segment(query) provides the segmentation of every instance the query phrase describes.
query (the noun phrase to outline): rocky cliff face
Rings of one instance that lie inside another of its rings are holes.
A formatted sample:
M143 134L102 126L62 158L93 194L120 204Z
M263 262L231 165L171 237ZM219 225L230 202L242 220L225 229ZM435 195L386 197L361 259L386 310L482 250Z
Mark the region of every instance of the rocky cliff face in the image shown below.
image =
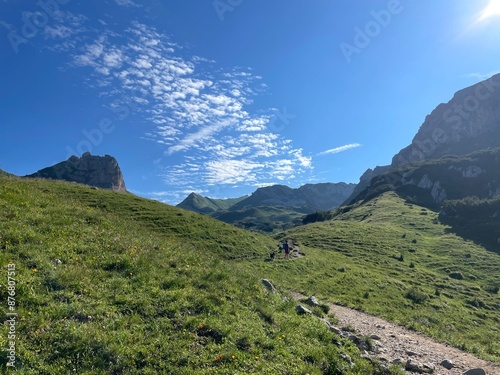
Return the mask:
M437 159L446 155L464 155L482 149L500 147L500 73L482 82L457 92L447 104L441 104L427 117L410 145L402 150L392 158L391 168L396 168L409 163L432 159Z
M99 156L93 156L89 152L82 154L82 157L72 156L68 160L47 168L42 169L35 173L25 177L40 178L44 178L60 180L79 183L100 188L109 189L116 191L125 192L126 188L122 173L117 161L114 157L107 155L103 157Z
M360 182L353 193L345 202L352 201L362 190L368 186L372 178L409 164L426 160L433 160L449 155L465 155L481 150L500 147L500 73L486 80L457 92L448 103L438 105L426 118L410 145L403 149L394 156L390 165L367 170L360 178Z
M439 209L445 200L456 200L471 196L481 199L490 199L500 195L500 148L482 151L459 157L447 157L436 160L431 160L411 165L406 165L398 169L374 177L367 186L351 203L365 199L369 199L389 190L395 191L401 196L412 202L434 209Z

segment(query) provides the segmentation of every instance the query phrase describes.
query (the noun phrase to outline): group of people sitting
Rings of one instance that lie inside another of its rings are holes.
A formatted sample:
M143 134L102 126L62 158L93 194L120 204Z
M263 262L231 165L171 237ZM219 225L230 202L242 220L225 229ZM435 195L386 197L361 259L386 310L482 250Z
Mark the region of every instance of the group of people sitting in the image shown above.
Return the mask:
M293 244L291 240L285 239L282 243L278 243L277 248L277 252L284 252L284 259L287 260L289 259L289 255L292 248L293 248ZM276 251L272 251L274 252L270 253L270 257L272 261L275 259L276 255Z

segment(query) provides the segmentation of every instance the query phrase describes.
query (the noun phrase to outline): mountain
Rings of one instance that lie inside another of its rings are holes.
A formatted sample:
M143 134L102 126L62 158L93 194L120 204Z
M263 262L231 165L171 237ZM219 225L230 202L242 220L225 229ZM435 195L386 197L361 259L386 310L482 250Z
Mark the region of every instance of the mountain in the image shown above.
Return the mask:
M410 203L419 205L440 213L438 218L441 222L451 226L451 230L463 237L472 240L493 251L500 253L500 148L479 151L463 156L449 156L434 160L428 160L410 164L406 164L401 167L373 177L358 194L345 205L334 211L308 215L302 221L306 224L312 222L329 220L350 210L361 202L368 202L387 192L393 192Z
M465 155L475 151L500 147L500 73L467 88L458 91L448 103L439 105L428 115L415 136L411 144L400 151L393 157L390 165L369 169L361 176L360 181L354 192L345 202L351 201L366 187L374 176L379 175L406 165L421 161L437 159L449 155Z
M259 188L247 198L232 206L231 209L240 209L246 207L271 206L296 207L310 212L318 210L332 209L341 204L345 198L351 194L356 184L338 183L320 183L318 184L307 184L295 189L281 185L276 185Z
M178 203L177 207L204 214L209 214L213 213L217 211L225 210L244 199L248 196L239 197L241 198L225 199L215 199L201 196L193 192L179 204Z
M232 199L213 199L192 193L182 202L176 206L188 210L209 215L222 221L236 225L243 228L267 232L271 232L276 229L284 229L300 224L303 215L316 211L329 210L335 208L343 202L353 191L355 184L339 183L321 183L317 184L307 184L296 189L281 185L276 185L259 188L249 196Z
M407 164L397 169L373 177L367 187L353 200L348 203L353 204L360 200L368 200L386 191L395 191L400 196L413 202L438 211L444 201L460 199L470 196L474 196L480 199L489 199L500 195L500 147L492 150L479 151L465 156L450 156L435 160L429 160L411 164Z
M34 178L40 178L62 180L70 182L74 182L91 186L106 189L122 192L126 192L126 188L122 173L116 159L112 156L106 155L104 157L91 155L90 152L85 152L80 158L76 156L72 156L66 161L62 162L50 167L45 168L25 177Z

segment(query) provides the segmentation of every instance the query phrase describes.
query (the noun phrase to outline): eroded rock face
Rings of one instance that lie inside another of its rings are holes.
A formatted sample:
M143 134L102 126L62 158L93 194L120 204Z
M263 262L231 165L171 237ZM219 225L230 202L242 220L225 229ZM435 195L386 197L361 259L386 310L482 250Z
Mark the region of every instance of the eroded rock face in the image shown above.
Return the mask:
M426 118L410 145L395 155L392 161L391 168L396 168L406 164L426 160L439 158L446 155L462 155L490 147L500 147L500 140L497 136L500 131L500 73L486 80L457 92L448 103L439 105Z
M426 160L434 160L448 155L463 156L481 150L500 147L500 73L484 81L458 91L448 103L440 103L425 119L410 145L401 150L394 156L390 165L369 169L361 176L360 181L354 192L344 203L349 203L364 189L369 185L371 180L375 177L409 164ZM463 176L467 178L473 178L481 175L482 171L473 167L463 171Z
M110 189L116 191L125 192L126 188L122 173L117 161L114 157L108 155L102 156L94 156L87 152L80 157L71 156L68 160L47 168L42 169L35 173L25 177L53 179L79 183L99 188Z

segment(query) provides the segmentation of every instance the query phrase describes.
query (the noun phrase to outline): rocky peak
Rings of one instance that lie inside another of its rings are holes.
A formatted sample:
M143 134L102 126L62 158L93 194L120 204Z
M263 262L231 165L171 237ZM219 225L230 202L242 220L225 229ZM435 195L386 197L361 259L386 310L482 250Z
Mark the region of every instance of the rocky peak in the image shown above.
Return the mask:
M438 105L426 118L411 144L394 156L391 167L396 168L409 163L432 159L437 159L446 155L464 155L482 149L500 147L500 73L486 80L457 92L448 103Z
M439 159L448 155L461 156L487 149L494 149L500 147L500 73L467 88L458 91L448 103L441 103L428 115L415 136L411 144L400 151L394 156L390 165L367 170L362 176L354 192L344 203L350 202L368 186L373 178L406 165L422 161Z
M100 188L109 189L116 191L125 192L126 188L122 173L116 159L110 155L100 156L93 156L90 152L86 152L80 157L72 156L67 160L50 167L44 168L33 174L25 177L40 178L44 178L60 180L79 183Z

